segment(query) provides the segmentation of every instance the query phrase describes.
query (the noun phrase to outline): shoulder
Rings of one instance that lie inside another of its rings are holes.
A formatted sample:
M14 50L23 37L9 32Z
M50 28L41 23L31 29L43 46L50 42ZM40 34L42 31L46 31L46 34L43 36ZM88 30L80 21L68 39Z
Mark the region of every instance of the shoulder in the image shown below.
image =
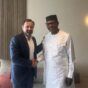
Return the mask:
M11 42L17 42L23 35L24 37L23 33L19 33L21 34L17 34L12 37L10 41Z
M59 33L64 36L69 36L69 33L62 30L60 30Z
M66 41L71 40L71 36L70 33L66 32L62 30L60 30L59 34L60 38L65 40Z
M70 35L69 33L62 30L61 29L59 34L64 37L68 38Z

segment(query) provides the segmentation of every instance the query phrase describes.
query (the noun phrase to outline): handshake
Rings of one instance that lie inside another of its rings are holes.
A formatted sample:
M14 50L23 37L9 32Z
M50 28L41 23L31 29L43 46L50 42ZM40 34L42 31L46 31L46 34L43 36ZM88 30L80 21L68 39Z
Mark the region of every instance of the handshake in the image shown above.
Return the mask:
M32 67L36 67L38 62L36 59L32 59Z

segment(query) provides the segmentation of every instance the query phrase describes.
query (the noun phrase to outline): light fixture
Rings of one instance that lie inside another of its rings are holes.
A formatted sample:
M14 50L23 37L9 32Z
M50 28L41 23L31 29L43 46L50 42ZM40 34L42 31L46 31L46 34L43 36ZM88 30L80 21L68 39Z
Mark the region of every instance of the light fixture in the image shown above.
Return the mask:
M86 15L85 18L85 24L88 28L88 15Z

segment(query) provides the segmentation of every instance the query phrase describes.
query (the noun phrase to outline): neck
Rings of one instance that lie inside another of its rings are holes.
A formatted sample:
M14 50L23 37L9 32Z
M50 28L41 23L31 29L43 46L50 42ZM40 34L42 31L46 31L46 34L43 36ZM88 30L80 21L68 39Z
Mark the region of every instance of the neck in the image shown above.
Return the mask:
M50 32L54 35L58 33L59 31L59 29L56 30L52 32Z
M29 35L25 34L26 37L29 41L31 37L31 35Z

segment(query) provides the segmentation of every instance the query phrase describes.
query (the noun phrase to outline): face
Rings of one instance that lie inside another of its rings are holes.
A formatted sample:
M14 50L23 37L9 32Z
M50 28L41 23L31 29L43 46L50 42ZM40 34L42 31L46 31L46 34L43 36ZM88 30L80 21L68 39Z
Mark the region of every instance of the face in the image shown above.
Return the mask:
M54 21L47 21L46 25L49 31L53 34L55 34L58 30L58 22Z
M34 23L30 21L31 22L25 22L22 26L23 31L27 37L31 36L31 35L33 32L34 27Z

